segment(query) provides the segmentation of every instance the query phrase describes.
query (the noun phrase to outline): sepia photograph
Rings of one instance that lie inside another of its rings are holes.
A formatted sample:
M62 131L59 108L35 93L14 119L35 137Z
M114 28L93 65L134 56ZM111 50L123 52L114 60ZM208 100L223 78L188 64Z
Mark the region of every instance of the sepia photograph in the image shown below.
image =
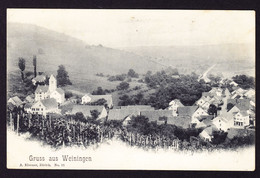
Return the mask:
M6 165L8 169L125 170L176 170L255 171L255 111L255 11L249 10L173 10L65 9L36 9L8 8L7 13L6 33L7 45L6 74L7 78L6 139L7 160Z

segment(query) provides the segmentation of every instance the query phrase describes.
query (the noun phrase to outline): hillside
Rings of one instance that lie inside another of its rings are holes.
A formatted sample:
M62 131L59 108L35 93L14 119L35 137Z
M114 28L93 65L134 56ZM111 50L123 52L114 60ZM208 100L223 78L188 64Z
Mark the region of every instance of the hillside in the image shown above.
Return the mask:
M56 73L59 64L64 64L70 74L71 78L87 79L92 78L92 75L102 72L102 73L111 75L115 74L126 73L131 68L140 73L144 73L148 70L155 71L159 70L164 66L149 60L145 57L140 56L132 53L105 47L101 45L95 46L86 44L82 41L71 37L64 34L49 30L42 27L27 24L13 23L8 23L8 29L7 40L8 50L7 55L8 71L17 70L18 57L24 57L26 60L26 70L31 70L32 64L32 59L33 55L37 55L38 71L45 71L49 73Z
M253 75L255 66L254 61L255 57L254 46L247 44L222 44L220 45L208 45L186 46L143 46L123 48L123 50L133 52L140 55L148 57L152 60L165 65L167 64L174 67L177 67L180 72L185 73L189 72L194 71L200 74L213 64L217 64L215 68L210 72L214 74L222 73L224 76L229 77L236 74L243 74Z

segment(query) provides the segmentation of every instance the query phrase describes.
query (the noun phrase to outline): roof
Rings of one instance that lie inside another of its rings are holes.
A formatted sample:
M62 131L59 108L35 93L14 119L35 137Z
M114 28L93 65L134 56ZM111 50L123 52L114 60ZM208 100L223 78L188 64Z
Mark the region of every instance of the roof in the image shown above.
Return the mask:
M253 94L255 94L255 90L251 88L244 93L246 95L250 94L250 92Z
M65 93L63 89L59 88L57 88L56 90L60 95L61 93L61 95Z
M180 106L184 106L179 99L176 99L172 100L169 104L170 106L172 102L175 102L180 108Z
M64 114L71 113L72 110L74 105L76 105L72 102L67 102L63 105L61 105L61 113Z
M173 119L172 111L170 110L151 110L153 111L149 110L151 111L141 111L140 114L141 115L146 117L149 118L149 121L160 121L159 118L162 117L166 117L169 119L167 120Z
M230 103L234 105L236 104L236 99L227 99L227 104Z
M250 108L250 100L248 99L237 99L237 103L236 106L242 111L249 110Z
M200 122L194 127L198 128L207 127L207 125L202 122Z
M19 106L24 103L21 100L18 96L15 96L9 99L8 102L10 102L11 100L13 101L12 104L16 105L16 106ZM15 102L13 103L13 102Z
M235 106L240 110L245 111L250 109L250 99L229 99L228 98L227 103L231 103Z
M27 103L24 105L24 109L28 109L31 108L34 103Z
M202 122L207 126L212 126L213 124L212 119L211 118L207 118L201 121Z
M202 96L210 96L212 95L208 92L202 92Z
M91 112L89 111L96 110L101 113L104 108L104 106L100 106L84 105L74 105L72 109L71 114L76 114L78 112L82 112L85 117L91 116Z
M209 127L208 127L203 130L204 131L209 135L211 136L211 134L212 136L214 131L218 131L217 127L213 125Z
M58 108L58 104L56 100L53 98L49 98L41 100L41 103L45 106L47 110L49 109Z
M139 111L144 110L148 110L146 109L150 110L154 110L154 108L152 106L148 105L129 105L127 106L121 106L121 109L130 109Z
M178 107L177 109L177 112L179 116L186 116L184 115L188 116L192 116L194 112L198 109L198 106L186 106L182 107Z
M45 81L46 77L45 75L37 75L36 77L31 80L35 80L37 82L41 82Z
M191 123L191 117L187 116L179 116L175 117L171 117L171 118L167 120L167 124L175 125L179 127L185 128L189 128Z
M222 120L222 121L227 123L228 122L228 118L227 120L226 118L222 116L219 116L213 119L214 121L219 119Z
M207 119L208 119L212 120L214 117L214 115L201 115L203 116L199 116L196 118L200 121Z
M29 102L33 102L34 101L33 97L31 97L30 95L26 97L25 100L27 100Z
M7 107L9 110L13 110L16 106L10 102L8 104L7 102Z
M249 116L247 112L245 111L241 111L239 112L243 117L248 116Z
M139 115L139 112L127 109L111 109L109 112L108 116L108 120L122 120L122 121L127 117L131 115Z
M43 92L44 93L48 92L49 86L47 85L38 85L35 91L35 93Z

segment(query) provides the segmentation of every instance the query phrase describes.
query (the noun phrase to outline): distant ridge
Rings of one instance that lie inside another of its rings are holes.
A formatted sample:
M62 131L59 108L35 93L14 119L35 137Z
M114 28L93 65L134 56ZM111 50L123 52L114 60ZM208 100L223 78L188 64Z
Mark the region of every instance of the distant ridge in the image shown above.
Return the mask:
M8 48L7 57L7 63L9 71L18 69L17 64L19 57L25 57L27 64L27 69L32 68L32 59L33 55L36 55L38 60L38 71L56 72L59 64L64 64L68 71L72 72L76 71L78 76L79 73L83 75L93 75L97 73L101 73L113 75L114 74L126 73L131 68L132 68L139 73L146 73L148 70L157 71L162 69L166 66L156 62L152 61L145 57L121 50L104 47L101 45L96 46L87 44L80 40L61 33L46 29L35 25L18 23L8 23L7 44Z

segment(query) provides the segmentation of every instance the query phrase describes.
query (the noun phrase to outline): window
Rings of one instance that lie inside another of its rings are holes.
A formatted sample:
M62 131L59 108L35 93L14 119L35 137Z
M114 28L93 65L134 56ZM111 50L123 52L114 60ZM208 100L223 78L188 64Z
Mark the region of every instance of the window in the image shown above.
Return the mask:
M35 111L35 108L32 108L32 111Z
M41 108L41 111L43 111L43 108Z
M36 108L36 111L39 111L39 108Z

